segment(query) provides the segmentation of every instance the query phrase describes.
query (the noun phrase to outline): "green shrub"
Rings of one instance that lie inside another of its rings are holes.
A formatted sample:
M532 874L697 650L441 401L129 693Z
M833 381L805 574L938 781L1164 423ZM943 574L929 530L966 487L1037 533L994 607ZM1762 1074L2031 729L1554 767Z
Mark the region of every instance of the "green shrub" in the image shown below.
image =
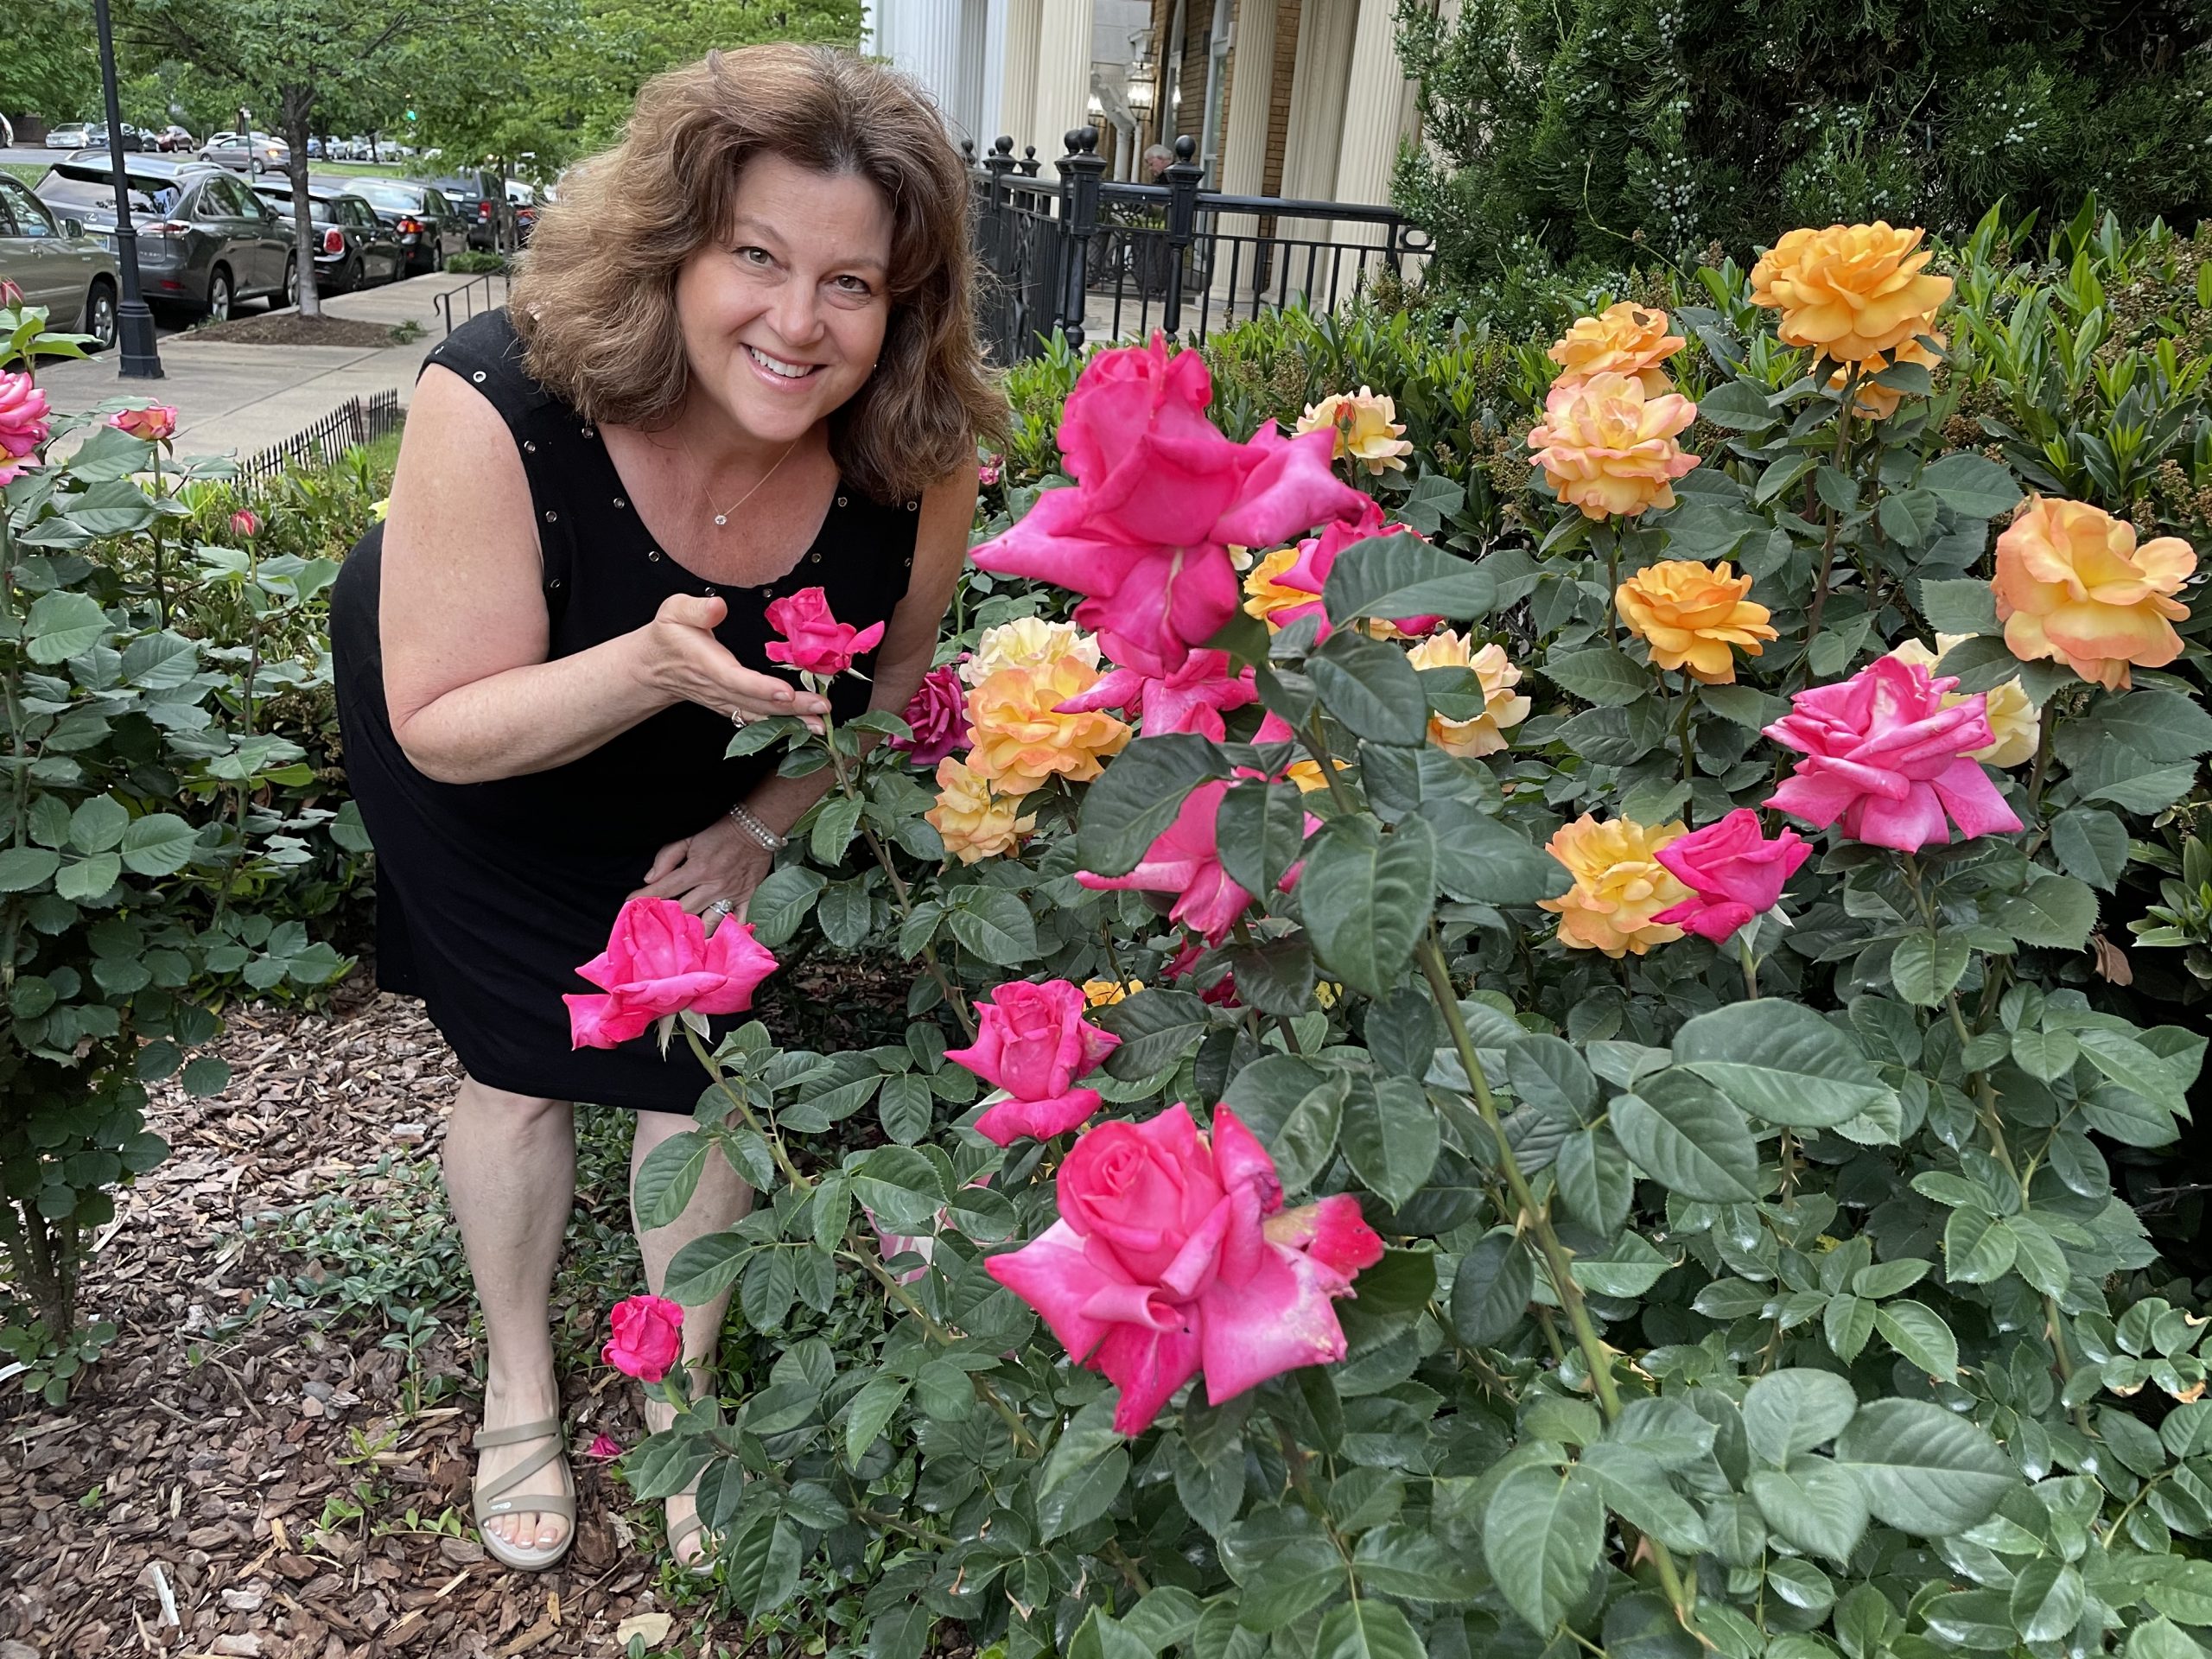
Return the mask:
M469 249L449 256L446 260L445 268L448 271L464 274L505 274L512 269L509 257L494 251Z

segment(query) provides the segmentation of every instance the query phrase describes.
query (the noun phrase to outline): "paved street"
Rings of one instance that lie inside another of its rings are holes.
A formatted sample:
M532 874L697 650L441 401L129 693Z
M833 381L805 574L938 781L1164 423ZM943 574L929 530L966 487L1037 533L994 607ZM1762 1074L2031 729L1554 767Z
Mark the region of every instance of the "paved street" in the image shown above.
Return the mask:
M323 308L333 316L396 325L412 321L424 331L415 342L383 347L305 346L239 343L196 338L189 332L164 338L158 347L166 375L159 381L120 380L118 353L44 365L39 382L55 409L71 413L122 397L154 397L179 409L179 453L251 455L295 435L351 398L391 388L408 399L423 356L444 336L444 321L435 303L438 295L453 292L455 324L485 304L486 286L480 278L434 274L325 301ZM491 282L492 304L504 302L503 283Z

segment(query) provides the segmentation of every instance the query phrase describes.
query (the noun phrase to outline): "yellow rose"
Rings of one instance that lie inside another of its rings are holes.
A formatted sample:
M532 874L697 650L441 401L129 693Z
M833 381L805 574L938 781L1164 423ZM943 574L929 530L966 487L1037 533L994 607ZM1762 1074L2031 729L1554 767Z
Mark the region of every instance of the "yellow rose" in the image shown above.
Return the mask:
M1294 784L1303 792L1312 792L1325 789L1328 785L1318 763L1310 757L1292 762L1285 772L1286 779ZM1348 762L1332 758L1333 769L1340 772L1347 769Z
M1674 440L1696 419L1695 405L1676 393L1649 397L1639 381L1625 375L1605 372L1581 382L1554 386L1547 399L1546 420L1529 435L1532 458L1561 502L1576 506L1590 519L1638 515L1651 506L1671 507L1675 501L1670 483L1699 465L1699 458L1681 450Z
M971 772L958 758L948 756L939 762L936 773L939 791L937 804L923 816L938 831L949 855L967 864L1015 851L1021 838L1035 830L1035 816L1020 817L1020 801L1018 796L995 794L987 781Z
M1003 668L986 677L969 696L969 768L1006 795L1028 794L1056 774L1077 783L1098 777L1103 760L1125 747L1133 734L1130 726L1104 712L1060 714L1055 706L1090 689L1101 676L1074 656L1064 656L1035 666Z
M1337 435L1333 459L1349 459L1363 463L1372 475L1389 470L1404 471L1404 458L1414 447L1403 438L1404 424L1395 423L1394 398L1373 392L1363 385L1356 394L1334 394L1306 409L1295 429L1300 435L1333 427Z
M1082 987L1087 1007L1095 1008L1121 1002L1129 996L1142 991L1145 988L1141 981L1132 980L1125 982L1107 979L1091 979L1084 982Z
M1693 560L1661 561L1630 576L1616 589L1617 609L1630 632L1648 643L1654 665L1663 670L1681 670L1705 684L1732 684L1737 675L1730 645L1740 646L1749 657L1763 654L1763 642L1779 637L1768 622L1770 610L1745 598L1755 580L1750 575L1733 576L1726 561L1713 568Z
M1559 899L1539 900L1540 907L1559 914L1558 938L1569 948L1597 949L1616 960L1630 952L1641 956L1656 945L1674 942L1684 935L1681 926L1654 924L1652 916L1691 897L1688 887L1656 860L1656 852L1687 833L1681 821L1654 829L1625 818L1601 823L1587 813L1556 832L1545 849L1573 876L1573 887Z
M2181 537L2162 537L2138 547L2134 527L2088 504L2036 497L1998 539L1993 588L2007 646L2020 659L2053 658L2111 690L2131 686L2131 665L2163 668L2180 654L2182 644L2171 623L2189 618L2189 607L2172 597L2196 569L2196 555Z
M1924 232L1895 228L1879 220L1872 225L1791 230L1757 263L1751 274L1751 300L1759 306L1780 310L1777 336L1787 345L1810 348L1839 363L1861 363L1895 352L1916 335L1928 331L1935 314L1952 293L1952 279L1923 271L1932 254L1917 249Z
M1054 622L1033 615L986 630L980 635L975 652L959 666L961 677L969 686L978 685L995 673L1007 668L1030 668L1071 658L1095 671L1102 658L1096 639L1071 622Z
M1990 745L1969 753L1971 758L2005 769L2031 760L2040 745L2040 714L2018 677L2007 679L1986 694L1984 707L1993 739ZM1934 649L1917 639L1904 641L1887 654L1892 658L1939 674L1941 659L1971 635L1938 633ZM1945 693L1941 706L1947 709L1959 702L1966 693Z
M1686 345L1686 338L1669 334L1669 314L1622 301L1599 315L1580 317L1547 354L1563 369L1555 384L1575 384L1603 372L1622 373L1637 378L1647 393L1656 396L1674 390L1660 365Z
M1503 750L1509 743L1503 728L1520 724L1531 712L1531 699L1511 692L1522 677L1520 670L1509 661L1502 646L1489 643L1478 651L1453 629L1440 629L1409 650L1408 658L1416 669L1459 667L1473 671L1484 695L1484 713L1468 720L1449 720L1432 713L1427 728L1430 741L1453 755L1475 758Z
M1903 392L1874 383L1871 377L1896 363L1911 363L1932 370L1942 360L1915 338L1908 340L1890 353L1886 364L1881 357L1871 358L1862 365L1865 374L1853 397L1854 412L1864 419L1882 420L1892 416L1902 402ZM1847 381L1847 371L1839 369L1831 374L1827 385L1830 391L1840 391ZM1946 344L1945 336L1923 330L1939 346Z
M1280 626L1274 620L1275 613L1293 607L1314 603L1316 596L1311 592L1281 586L1274 580L1296 563L1301 550L1296 543L1270 551L1244 575L1243 588L1247 596L1243 607L1247 613L1267 622L1271 630Z

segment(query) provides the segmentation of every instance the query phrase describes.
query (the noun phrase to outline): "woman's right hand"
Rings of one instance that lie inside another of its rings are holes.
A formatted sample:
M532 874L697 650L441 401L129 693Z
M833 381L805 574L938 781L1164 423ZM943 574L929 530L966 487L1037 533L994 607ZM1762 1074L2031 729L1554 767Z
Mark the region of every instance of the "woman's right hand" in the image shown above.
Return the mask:
M645 655L644 672L649 683L668 696L708 707L726 718L736 713L748 721L778 715L797 715L813 731L821 732L829 705L825 699L779 678L744 667L712 632L727 615L727 605L721 598L677 594L662 602L653 620L641 630Z

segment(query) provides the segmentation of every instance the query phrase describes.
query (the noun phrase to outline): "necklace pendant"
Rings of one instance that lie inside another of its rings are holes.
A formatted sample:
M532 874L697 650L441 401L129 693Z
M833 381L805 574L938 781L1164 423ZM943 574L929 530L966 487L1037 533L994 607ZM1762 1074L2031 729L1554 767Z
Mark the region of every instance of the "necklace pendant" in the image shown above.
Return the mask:
M727 525L727 516L722 514L716 514L714 518L715 524L718 526Z

